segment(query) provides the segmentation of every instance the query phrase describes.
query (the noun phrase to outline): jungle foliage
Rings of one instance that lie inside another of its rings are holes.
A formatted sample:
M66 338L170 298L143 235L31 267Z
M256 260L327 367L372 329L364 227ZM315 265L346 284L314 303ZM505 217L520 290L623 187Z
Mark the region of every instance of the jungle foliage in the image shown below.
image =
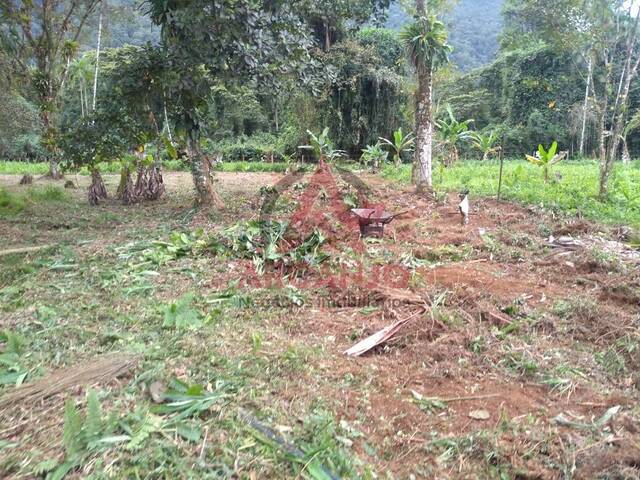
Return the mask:
M11 12L3 19L0 94L5 109L0 114L0 157L33 161L60 159L68 170L121 170L124 185L143 163L148 176L165 160L193 168L194 178L206 179L219 162L284 162L300 159L310 141L309 132L328 132L333 148L357 160L382 148L387 162L409 162L414 145L406 145L399 156L392 139L398 130L415 135L415 99L420 86L398 28L410 31L415 2L404 2L402 15L398 3L385 0L267 2L263 5L227 5L230 16L221 17L218 10L202 13L195 4L114 0L100 7L104 18L101 25L95 3L88 2L70 16L77 38L58 53L47 74L60 73L45 107L33 72L19 68L38 54L28 42L19 48L20 19ZM612 158L628 161L640 154L640 142L634 120L640 110L640 88L632 81L624 106L614 101L619 77L625 70L625 45L635 36L631 17L611 2L590 0L583 12L574 8L578 0L474 1L428 2L429 14L438 13L450 33L447 41L455 46L451 65L439 69L433 76L434 170L441 160L450 165L460 158L522 157L535 151L536 145L558 143L558 150L569 156L601 156L608 170ZM100 24L104 35L98 66L94 48ZM602 91L609 91L608 107L603 109ZM573 27L578 20L587 22L584 31ZM620 25L618 35L609 28L614 20ZM95 110L91 104L95 82L97 101ZM135 152L142 147L145 153L136 159ZM395 29L378 28L385 23Z

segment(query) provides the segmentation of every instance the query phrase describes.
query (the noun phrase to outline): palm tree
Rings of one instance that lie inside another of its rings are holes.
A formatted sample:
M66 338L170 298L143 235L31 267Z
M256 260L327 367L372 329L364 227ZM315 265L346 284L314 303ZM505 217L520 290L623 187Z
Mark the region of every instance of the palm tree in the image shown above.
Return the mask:
M447 43L447 32L445 26L433 15L427 16L424 0L416 0L416 7L417 17L415 21L404 28L399 35L404 44L411 62L416 70L418 82L416 105L416 142L415 157L413 169L413 180L419 192L431 189L433 184L432 175L432 153L433 131L432 104L432 76L435 68L448 61L448 55L452 49Z
M82 116L88 115L90 111L88 98L87 85L91 83L94 74L93 57L87 54L86 54L71 62L69 69L69 85L74 88L78 88L80 108Z
M472 133L469 129L469 124L474 121L470 119L461 122L456 119L450 106L448 104L447 106L448 119L441 120L436 122L437 127L444 144L449 150L448 160L444 163L449 166L454 164L459 159L458 149L458 145L462 140L466 140L472 136Z
M481 151L483 155L482 160L484 161L488 159L490 154L491 155L501 150L501 146L495 145L498 138L497 134L493 130L488 134L483 134L475 131L472 135L472 139L474 147L480 151Z
M394 131L392 140L381 137L378 139L393 150L393 157L394 163L396 167L400 166L402 159L401 157L403 152L409 151L414 144L414 139L413 134L407 134L406 137L403 133L402 128L397 129L399 130Z

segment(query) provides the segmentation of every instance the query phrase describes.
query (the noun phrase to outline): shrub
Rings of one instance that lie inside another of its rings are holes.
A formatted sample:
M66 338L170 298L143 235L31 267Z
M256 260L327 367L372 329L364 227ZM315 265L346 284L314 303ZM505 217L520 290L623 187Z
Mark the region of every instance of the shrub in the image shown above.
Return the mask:
M248 137L242 136L232 140L217 142L206 141L203 147L205 152L211 155L219 153L223 155L223 161L242 161L259 162L263 161L274 162L282 160L284 153L283 147L280 143L278 137L267 133L261 133Z
M10 154L11 158L34 161L41 161L45 159L47 155L47 153L42 145L40 136L35 134L25 134L19 136L14 139L10 146Z

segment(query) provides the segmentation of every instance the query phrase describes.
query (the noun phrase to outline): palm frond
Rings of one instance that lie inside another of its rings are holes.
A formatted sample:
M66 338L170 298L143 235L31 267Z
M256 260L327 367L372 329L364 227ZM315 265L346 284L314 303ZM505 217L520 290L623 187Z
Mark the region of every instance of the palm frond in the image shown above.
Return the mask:
M447 42L448 35L445 25L434 16L430 16L417 18L415 21L405 27L400 33L400 39L404 43L408 56L417 71L426 71L448 62L452 48Z

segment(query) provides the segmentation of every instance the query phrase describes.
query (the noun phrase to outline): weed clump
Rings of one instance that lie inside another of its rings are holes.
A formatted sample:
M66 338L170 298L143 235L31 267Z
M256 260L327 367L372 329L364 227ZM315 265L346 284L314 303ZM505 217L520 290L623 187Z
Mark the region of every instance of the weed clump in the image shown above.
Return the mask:
M67 193L62 189L58 187L52 186L48 186L42 189L31 189L28 193L28 197L30 200L42 202L54 201L58 202L67 200Z
M20 212L25 208L26 204L23 197L15 195L10 193L4 189L0 188L0 214L7 215L14 215Z

